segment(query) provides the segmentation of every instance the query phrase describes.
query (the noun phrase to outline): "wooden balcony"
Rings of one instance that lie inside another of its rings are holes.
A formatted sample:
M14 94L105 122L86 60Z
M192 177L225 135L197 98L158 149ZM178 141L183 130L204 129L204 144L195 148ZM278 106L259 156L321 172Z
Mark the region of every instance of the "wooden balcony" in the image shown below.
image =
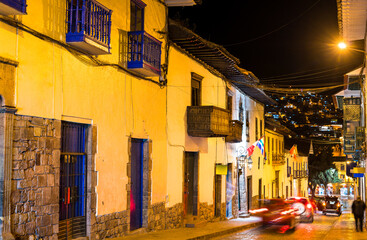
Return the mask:
M233 120L229 121L229 135L225 138L226 142L233 143L235 143L242 142L242 138L243 124L241 121L236 120Z
M365 137L365 127L356 127L356 138L357 140L361 140L363 141Z
M272 165L275 166L279 166L285 164L285 159L284 154L273 153L272 156Z
M213 106L187 106L187 127L188 135L195 137L225 137L230 134L229 127L229 112L228 110Z
M26 0L0 0L0 15L23 15L27 14L26 11L27 3L26 5Z
M344 144L344 153L347 154L354 154L356 149L355 148L355 144L351 145L352 144Z

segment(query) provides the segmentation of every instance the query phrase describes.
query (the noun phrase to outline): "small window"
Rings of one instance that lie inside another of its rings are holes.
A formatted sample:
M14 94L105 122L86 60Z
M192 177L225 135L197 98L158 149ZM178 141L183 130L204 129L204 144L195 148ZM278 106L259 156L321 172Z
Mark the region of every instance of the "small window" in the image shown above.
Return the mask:
M146 4L139 0L131 0L131 4L130 11L131 9L130 18L130 31L144 31L144 9L146 5Z
M361 90L360 83L359 84L360 79L359 81L359 76L351 76L353 77L349 77L348 91L349 90ZM364 77L364 75L362 78L363 81Z
M249 142L250 142L249 126L249 111L246 111L246 141Z
M231 118L229 118L231 121L232 117L232 107L233 99L232 94L228 88L227 90L227 109L229 112L229 117Z
M341 164L341 170L344 171L345 169L345 165L343 164Z
M261 162L261 158L259 156L258 158L258 169L260 169Z
M259 138L258 133L258 118L255 118L255 130L256 142Z
M243 106L242 99L240 99L239 108L239 122L240 120L243 124L244 120L244 111Z
M263 137L263 122L264 121L260 120L260 138Z
M201 106L201 80L204 78L198 75L199 74L192 73L191 76L191 106Z

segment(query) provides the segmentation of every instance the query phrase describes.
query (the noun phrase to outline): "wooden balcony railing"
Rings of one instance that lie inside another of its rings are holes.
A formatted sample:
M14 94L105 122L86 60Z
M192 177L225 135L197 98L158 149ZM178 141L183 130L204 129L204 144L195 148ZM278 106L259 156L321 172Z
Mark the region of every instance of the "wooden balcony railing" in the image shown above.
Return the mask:
M187 106L187 130L189 135L195 137L225 137L230 134L229 129L229 112L228 110L213 106Z
M272 155L272 165L275 166L281 165L285 164L285 159L284 154L274 153Z
M241 121L236 120L232 120L230 121L229 122L229 135L225 138L226 142L235 143L242 142L242 138L243 124Z

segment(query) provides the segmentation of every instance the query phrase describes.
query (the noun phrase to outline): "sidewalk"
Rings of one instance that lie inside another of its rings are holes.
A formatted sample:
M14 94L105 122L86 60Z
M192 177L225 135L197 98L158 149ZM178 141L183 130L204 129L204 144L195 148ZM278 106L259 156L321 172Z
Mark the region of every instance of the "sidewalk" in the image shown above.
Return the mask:
M124 237L113 238L113 240L133 240L163 239L186 240L207 239L232 233L254 227L260 225L261 219L257 217L250 217L246 218L240 218L224 221L217 222L207 223L198 227L192 228L183 228L167 230L160 231L133 235L124 236Z
M366 240L367 238L367 233L366 228L364 228L364 232L356 232L355 227L355 223L353 214L349 211L344 213L343 213L335 223L328 233L324 240Z

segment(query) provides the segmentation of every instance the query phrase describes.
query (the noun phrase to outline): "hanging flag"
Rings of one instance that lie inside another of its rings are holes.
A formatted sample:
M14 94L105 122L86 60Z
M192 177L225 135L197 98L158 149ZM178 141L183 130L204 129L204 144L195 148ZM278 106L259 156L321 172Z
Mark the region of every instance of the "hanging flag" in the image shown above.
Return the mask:
M295 143L290 150L290 154L295 158L296 158L297 152L297 146Z
M263 137L256 142L258 144L256 144L259 149L261 150L261 153L264 157L264 137Z
M311 140L309 152L309 155L314 154L312 142L312 140Z
M256 144L256 142L253 144L248 148L247 149L247 153L248 157L252 155L254 151Z

